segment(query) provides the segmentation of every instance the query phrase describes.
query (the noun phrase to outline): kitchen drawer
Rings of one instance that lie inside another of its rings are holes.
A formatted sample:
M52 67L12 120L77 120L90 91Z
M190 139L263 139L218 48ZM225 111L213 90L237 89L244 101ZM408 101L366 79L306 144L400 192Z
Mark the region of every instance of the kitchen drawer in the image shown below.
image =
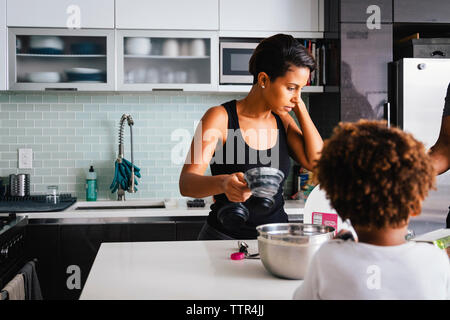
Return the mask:
M57 28L101 28L114 29L114 0L37 0L8 0L7 5L7 22L9 27L35 27L42 28L46 27Z
M143 29L166 30L218 30L219 21L218 16L218 4L219 0L191 0L187 1L181 0L116 0L116 28L121 29Z

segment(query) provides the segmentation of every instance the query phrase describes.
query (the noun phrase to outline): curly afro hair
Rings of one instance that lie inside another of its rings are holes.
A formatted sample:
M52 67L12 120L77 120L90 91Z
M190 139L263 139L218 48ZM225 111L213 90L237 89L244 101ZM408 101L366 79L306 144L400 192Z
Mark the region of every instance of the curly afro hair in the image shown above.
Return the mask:
M421 204L431 188L435 188L435 174L434 169L422 143L416 140L412 135L397 128L387 128L387 121L377 121L361 120L356 123L341 123L334 129L332 137L325 141L321 157L315 168L316 179L325 191L330 202L342 219L350 219L353 225L363 227L380 229L388 226L396 228L404 226L410 215L418 215L421 210Z

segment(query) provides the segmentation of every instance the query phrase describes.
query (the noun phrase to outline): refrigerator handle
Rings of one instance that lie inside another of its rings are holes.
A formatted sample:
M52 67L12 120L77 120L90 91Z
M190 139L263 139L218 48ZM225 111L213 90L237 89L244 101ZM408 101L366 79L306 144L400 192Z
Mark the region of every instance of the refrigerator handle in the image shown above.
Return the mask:
M390 128L391 124L391 116L390 103L388 102L387 101L384 105L384 118L387 122L387 127Z

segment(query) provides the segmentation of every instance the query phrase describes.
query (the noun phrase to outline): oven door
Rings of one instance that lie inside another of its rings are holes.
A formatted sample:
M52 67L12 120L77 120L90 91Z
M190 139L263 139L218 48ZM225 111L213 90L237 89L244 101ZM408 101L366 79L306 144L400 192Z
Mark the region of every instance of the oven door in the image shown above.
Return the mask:
M220 84L253 84L253 76L249 72L249 61L258 43L238 42L220 42Z

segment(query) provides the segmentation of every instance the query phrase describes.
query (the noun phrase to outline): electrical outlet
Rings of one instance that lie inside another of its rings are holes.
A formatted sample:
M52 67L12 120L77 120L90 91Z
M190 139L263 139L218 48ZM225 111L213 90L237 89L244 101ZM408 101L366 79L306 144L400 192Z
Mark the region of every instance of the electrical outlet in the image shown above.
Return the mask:
M31 169L32 167L32 159L33 161L32 149L18 149L19 153L19 169Z

